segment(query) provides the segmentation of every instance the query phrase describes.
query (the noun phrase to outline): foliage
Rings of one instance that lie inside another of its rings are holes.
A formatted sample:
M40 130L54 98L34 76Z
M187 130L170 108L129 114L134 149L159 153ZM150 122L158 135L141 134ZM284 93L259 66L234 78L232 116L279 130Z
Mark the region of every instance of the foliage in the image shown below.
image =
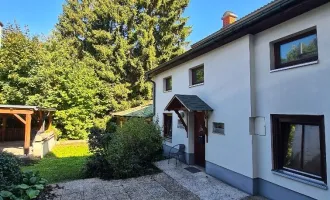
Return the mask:
M98 0L79 1L73 0L67 0L63 8L63 12L59 19L57 29L61 37L73 39L75 47L83 57L88 57L88 63L95 71L97 75L102 81L105 90L108 95L101 98L101 101L107 102L110 110L125 109L133 100L146 99L151 98L151 86L145 82L144 73L162 63L182 53L187 43L185 40L191 31L191 27L186 26L187 18L182 17L185 8L187 7L189 0L156 0L152 1L118 0L114 1Z
M170 59L182 53L187 44L186 39L191 31L191 27L186 26L187 18L181 17L190 0L158 0L152 1L118 0L114 1L102 0L89 0L85 1L67 0L64 6L56 28L50 37L42 39L30 35L28 29L22 29L17 25L10 25L5 27L0 52L0 104L11 104L34 105L57 108L54 118L55 127L59 129L59 138L70 139L87 139L88 130L93 127L93 120L103 118L110 112L129 108L151 98L151 84L146 82L144 76L145 72Z
M41 176L47 179L49 183L53 183L84 178L84 175L82 170L85 165L87 157L91 155L88 149L88 145L85 143L75 143L73 144L59 144L54 147L50 153L49 153L42 159L37 163L30 166L26 166L22 167L22 171L35 171L33 172L39 171Z
M72 47L70 40L59 40L54 36L43 42L36 37L31 38L28 31L22 31L18 25L4 28L3 45L0 51L0 104L9 104L36 105L46 107L52 107L57 109L55 116L55 127L61 130L57 132L57 136L62 138L77 139L87 138L87 129L93 126L92 120L96 114L104 113L106 107L100 104L98 96L104 93L102 89L101 81L96 77L94 70L87 66L86 62L80 60L77 54L76 49Z
M4 199L14 199L12 200L21 199L27 200L29 199L33 199L37 198L40 193L44 188L46 184L47 181L45 179L41 178L38 172L35 173L31 171L27 171L29 172L23 172L22 175L22 179L21 183L17 185L13 185L7 188L7 190L3 190L0 192L0 196Z
M113 178L127 178L147 174L153 172L154 168L152 162L159 158L162 153L162 140L160 132L160 127L153 123L148 123L143 119L133 118L124 123L123 127L118 129L108 144L108 148L106 148L106 157L113 173Z
M22 175L20 169L20 160L12 154L10 153L4 152L0 152L0 191L5 189L9 186L19 183L20 179L21 181Z
M113 134L116 130L116 126L115 123L108 119L104 120L100 123L101 120L95 124L95 125L90 131L88 143L89 143L89 148L93 155L88 158L86 165L84 170L87 177L98 177L106 179L110 179L112 176L112 170L108 167L110 166L108 162L105 157L105 153L106 151L107 145L111 139Z

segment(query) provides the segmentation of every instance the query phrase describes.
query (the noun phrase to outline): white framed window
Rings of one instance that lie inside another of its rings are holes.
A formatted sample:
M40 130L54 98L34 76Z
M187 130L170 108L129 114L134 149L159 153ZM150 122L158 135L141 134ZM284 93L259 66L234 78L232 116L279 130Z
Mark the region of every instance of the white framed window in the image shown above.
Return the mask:
M204 83L204 65L199 65L199 66L192 68L189 70L190 78L190 86L195 86L200 85Z
M163 79L163 84L164 92L168 92L172 91L172 77L170 76Z

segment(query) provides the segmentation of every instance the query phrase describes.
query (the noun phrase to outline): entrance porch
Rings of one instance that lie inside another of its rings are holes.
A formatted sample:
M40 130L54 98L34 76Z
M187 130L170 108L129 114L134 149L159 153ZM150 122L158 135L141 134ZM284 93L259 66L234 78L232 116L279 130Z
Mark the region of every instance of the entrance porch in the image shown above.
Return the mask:
M176 94L170 101L165 108L165 111L174 111L177 115L186 133L187 140L185 152L185 158L182 158L182 161L186 161L187 164L195 164L205 168L205 145L208 141L208 119L209 113L213 111L213 109L201 99L196 95L182 95ZM169 150L171 146L164 145L164 153L166 154ZM172 128L164 127L165 131ZM177 144L172 144L173 146Z

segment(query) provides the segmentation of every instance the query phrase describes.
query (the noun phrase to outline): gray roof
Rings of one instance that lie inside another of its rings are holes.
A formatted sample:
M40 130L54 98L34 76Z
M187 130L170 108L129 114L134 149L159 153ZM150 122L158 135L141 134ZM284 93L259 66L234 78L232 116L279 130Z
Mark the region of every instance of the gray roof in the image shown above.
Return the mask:
M175 99L177 99L189 112L194 111L213 111L213 109L201 99L196 95L185 95L175 94L174 96L166 107L165 110L168 110L168 108Z
M158 74L177 66L224 45L248 34L252 34L253 35L267 29L277 25L311 10L324 4L329 3L329 0L275 0L240 19L232 24L225 27L197 42L191 46L192 48L184 53L162 64L146 73L147 78L149 79Z
M32 110L39 111L37 110L42 111L56 111L56 109L54 108L45 108L37 106L33 106L21 105L8 105L0 104L0 109L3 108L19 109Z

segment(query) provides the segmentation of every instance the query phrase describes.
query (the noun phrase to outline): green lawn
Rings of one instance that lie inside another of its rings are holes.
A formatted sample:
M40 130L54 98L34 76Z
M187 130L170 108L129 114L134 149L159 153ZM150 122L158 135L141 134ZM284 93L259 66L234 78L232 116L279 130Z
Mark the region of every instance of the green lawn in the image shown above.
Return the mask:
M88 145L83 143L78 143L76 144L59 144L54 147L53 150L49 153L42 159L35 164L30 166L26 166L22 167L23 171L27 170L38 171L43 178L47 179L49 183L55 183L70 180L79 179L84 177L82 171L86 161L86 159L90 154L88 149Z

